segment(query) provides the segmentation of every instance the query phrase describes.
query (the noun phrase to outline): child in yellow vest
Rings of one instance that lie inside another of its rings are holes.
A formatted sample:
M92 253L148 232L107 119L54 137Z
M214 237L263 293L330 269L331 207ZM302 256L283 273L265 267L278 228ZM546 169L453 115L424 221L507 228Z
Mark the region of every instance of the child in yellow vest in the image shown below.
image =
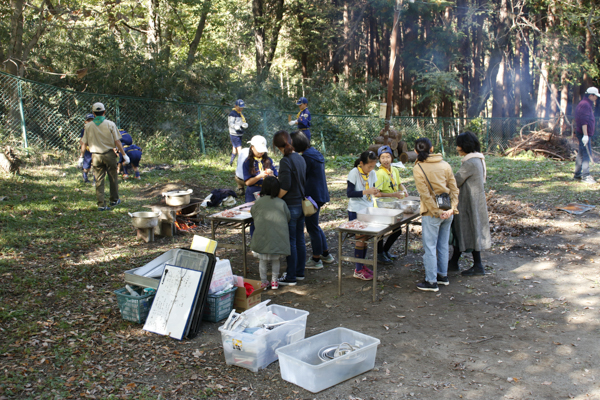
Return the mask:
M408 196L406 188L401 184L399 170L391 165L393 158L393 154L391 148L387 145L379 148L378 153L380 168L376 171L377 180L377 184L380 190L380 197L393 197L398 199L402 199ZM399 230L389 236L384 245L383 240L378 243L378 262L385 264L392 264L395 257L389 253L390 248L401 235L403 231Z

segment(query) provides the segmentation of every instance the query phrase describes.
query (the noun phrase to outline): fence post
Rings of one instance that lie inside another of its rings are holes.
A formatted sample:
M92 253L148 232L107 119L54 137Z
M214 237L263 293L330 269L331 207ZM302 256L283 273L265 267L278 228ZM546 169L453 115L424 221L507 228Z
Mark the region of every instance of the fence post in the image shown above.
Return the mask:
M198 106L197 109L198 120L199 128L199 135L200 143L203 155L204 154L206 154L205 144L203 134L203 130L201 120L201 106Z
M321 129L320 134L322 141L322 150L323 154L326 154L326 150L324 136L322 131Z
M490 133L490 122L489 118L487 119L486 120L486 151L490 151L489 145Z
M121 129L120 120L120 114L119 101L117 97L116 102L115 108L116 116L116 124L118 129Z
M23 104L22 87L22 82L19 80L17 80L18 93L19 103L20 119L22 134L23 143L23 147L26 148L28 147L27 136L26 126L24 112Z
M264 137L267 138L267 110L263 111L263 125Z

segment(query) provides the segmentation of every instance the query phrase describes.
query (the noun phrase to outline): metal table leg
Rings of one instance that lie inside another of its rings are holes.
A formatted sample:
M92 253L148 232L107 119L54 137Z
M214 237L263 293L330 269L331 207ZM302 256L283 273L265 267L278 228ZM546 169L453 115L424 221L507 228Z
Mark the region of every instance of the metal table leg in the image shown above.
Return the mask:
M405 248L404 256L407 256L408 251L409 233L410 226L410 222L407 222L406 225L405 242Z
M338 230L338 296L341 296L342 274L342 232Z
M381 236L374 236L373 239L373 294L373 302L376 302L377 298L377 271L378 251L378 245L379 241L381 238Z
M241 229L242 239L242 250L243 270L243 277L246 278L247 272L247 267L246 246L246 239L245 235L246 229L246 223L244 222L243 221Z

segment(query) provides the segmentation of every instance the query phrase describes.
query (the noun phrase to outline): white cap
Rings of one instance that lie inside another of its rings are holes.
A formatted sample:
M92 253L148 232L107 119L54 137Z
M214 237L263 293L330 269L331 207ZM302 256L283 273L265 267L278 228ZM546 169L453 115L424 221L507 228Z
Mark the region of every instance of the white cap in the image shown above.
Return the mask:
M258 153L264 153L268 152L266 139L262 136L258 135L254 136L253 136L250 142L247 142L252 146L253 146Z
M599 90L595 87L590 87L586 90L585 94L589 94L596 95L594 96L600 97L600 94Z
M103 104L99 102L93 104L92 109L93 112L100 112L105 111L105 108Z

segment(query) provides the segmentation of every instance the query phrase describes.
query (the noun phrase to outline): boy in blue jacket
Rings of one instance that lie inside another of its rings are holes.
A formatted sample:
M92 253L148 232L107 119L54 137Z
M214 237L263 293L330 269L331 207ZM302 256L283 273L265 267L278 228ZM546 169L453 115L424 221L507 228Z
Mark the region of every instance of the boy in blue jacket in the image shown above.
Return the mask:
M86 146L86 150L83 157L83 179L84 183L91 183L88 178L88 174L91 168L92 154ZM90 122L95 118L94 114L86 114L84 121L84 128L82 128L80 135L80 148L81 146L81 139L83 136L85 129L85 125ZM95 182L95 176L94 179Z
M123 145L125 152L130 158L130 164L133 169L135 173L135 179L141 180L139 169L139 164L141 160L142 153L142 149L133 143L132 137L124 130L120 130L122 138L120 140ZM129 175L128 171L129 165L122 165L123 159L121 154L119 161L119 166L121 166L123 173L123 179L128 179Z

